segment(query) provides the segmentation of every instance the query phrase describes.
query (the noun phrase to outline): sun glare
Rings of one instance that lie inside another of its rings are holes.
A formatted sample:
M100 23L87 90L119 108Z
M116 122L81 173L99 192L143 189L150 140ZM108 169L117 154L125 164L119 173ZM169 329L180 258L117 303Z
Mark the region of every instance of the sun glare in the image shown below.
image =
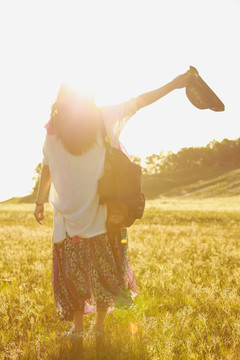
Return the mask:
M138 324L131 323L129 326L129 332L133 335L134 335L139 331L139 327Z
M65 74L64 74L62 82L77 94L84 98L91 98L95 99L96 93L96 87L92 78L92 77L88 76L88 74L79 71L79 69L73 67L71 70L69 68Z
M239 27L238 12L231 1L220 5L217 1L199 3L197 20L189 0L174 3L183 16L178 16L178 11L173 12L170 2L140 3L136 1L116 4L109 1L107 8L100 2L94 2L94 10L91 2L76 3L76 7L67 1L64 6L55 1L48 3L47 10L43 5L36 11L19 2L19 7L15 14L14 22L9 21L12 17L11 2L5 2L3 7L11 17L3 16L1 23L2 33L6 34L3 44L3 51L6 55L3 59L0 91L2 96L1 110L2 128L0 134L0 142L2 157L2 173L6 174L0 190L0 201L11 196L18 196L31 191L34 169L42 159L42 147L45 135L44 126L49 119L52 105L56 99L60 85L64 81L84 95L92 98L98 107L117 104L163 85L192 65L196 66L200 74L226 104L226 111L220 115L209 110L199 110L193 107L182 90L175 91L157 102L138 111L122 130L120 140L129 154L140 156L143 161L146 156L168 150L177 151L182 147L193 146L204 146L213 139L221 140L225 137L233 140L239 133L239 112L237 82L230 80L236 78L239 60L239 52L236 46ZM225 50L214 40L212 29L218 30L218 39L225 39ZM207 61L199 44L205 41L205 53L210 55ZM189 33L189 28L193 25L189 19L199 22L198 26L194 23L194 34ZM206 16L204 31L201 26L201 19ZM219 17L214 17L216 5L219 10ZM169 23L175 23L166 34ZM226 19L228 26L221 27ZM138 6L138 16L134 16ZM17 173L19 181L14 181Z

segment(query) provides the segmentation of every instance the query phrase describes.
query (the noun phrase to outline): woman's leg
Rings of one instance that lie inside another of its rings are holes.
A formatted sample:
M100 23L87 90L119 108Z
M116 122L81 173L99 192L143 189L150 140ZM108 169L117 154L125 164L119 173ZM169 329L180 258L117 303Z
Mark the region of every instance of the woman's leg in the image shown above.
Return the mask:
M98 306L97 305L97 310L95 326L95 330L98 331L104 331L104 321L107 313L107 309L109 308L105 308ZM79 332L83 331L83 310L78 310L73 312L74 330L74 332Z
M105 308L98 306L97 307L97 311L96 318L95 329L96 331L100 331L103 332L104 330L104 321L107 313L107 309L109 308Z
M83 310L76 310L78 311L74 311L73 314L74 328L74 332L82 332L83 330Z

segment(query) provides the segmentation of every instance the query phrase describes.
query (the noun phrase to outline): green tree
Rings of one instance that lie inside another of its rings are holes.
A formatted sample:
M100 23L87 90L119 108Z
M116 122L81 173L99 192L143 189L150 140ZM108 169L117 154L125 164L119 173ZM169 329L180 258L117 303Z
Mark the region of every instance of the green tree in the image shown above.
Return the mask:
M166 159L166 156L165 156L163 151L162 151L158 154L153 154L147 157L146 157L145 161L146 167L146 173L150 174L154 174L159 173L164 169L163 165Z
M141 158L139 156L131 155L130 156L133 162L134 163L140 166L141 166Z
M31 189L33 190L32 193L33 195L37 195L38 188L40 179L40 176L42 168L42 162L38 163L38 164L34 170L35 174L35 176L31 179L35 180L35 184L33 188Z

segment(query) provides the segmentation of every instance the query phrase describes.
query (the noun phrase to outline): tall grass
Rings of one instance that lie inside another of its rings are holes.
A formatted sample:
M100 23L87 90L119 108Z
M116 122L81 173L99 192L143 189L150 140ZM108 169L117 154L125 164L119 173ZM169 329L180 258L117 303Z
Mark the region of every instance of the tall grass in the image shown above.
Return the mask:
M107 352L103 359L159 359L164 360L211 359L240 359L240 203L237 197L233 198L197 200L165 199L147 202L144 218L129 229L129 253L132 265L141 293L135 300L136 306L129 310L117 310L107 315L106 321L107 345ZM56 311L52 287L52 212L49 205L45 205L45 216L44 225L38 225L33 216L34 205L28 204L0 204L0 242L0 360L29 359L72 359L70 343L62 337L63 332L70 329L71 323L59 320ZM84 342L84 354L79 355L79 359L95 359L97 355L91 329L96 315L92 314L84 317L84 325L88 335Z

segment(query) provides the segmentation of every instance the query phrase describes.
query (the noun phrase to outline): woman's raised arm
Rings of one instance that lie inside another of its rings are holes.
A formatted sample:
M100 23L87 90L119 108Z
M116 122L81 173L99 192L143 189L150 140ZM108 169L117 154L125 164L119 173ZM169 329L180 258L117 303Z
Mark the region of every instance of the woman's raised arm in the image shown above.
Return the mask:
M187 72L180 75L175 78L170 82L163 86L157 89L142 94L136 97L137 103L137 108L138 110L145 106L149 105L158 100L172 91L176 89L185 87L187 84L189 77L190 73L188 70Z

